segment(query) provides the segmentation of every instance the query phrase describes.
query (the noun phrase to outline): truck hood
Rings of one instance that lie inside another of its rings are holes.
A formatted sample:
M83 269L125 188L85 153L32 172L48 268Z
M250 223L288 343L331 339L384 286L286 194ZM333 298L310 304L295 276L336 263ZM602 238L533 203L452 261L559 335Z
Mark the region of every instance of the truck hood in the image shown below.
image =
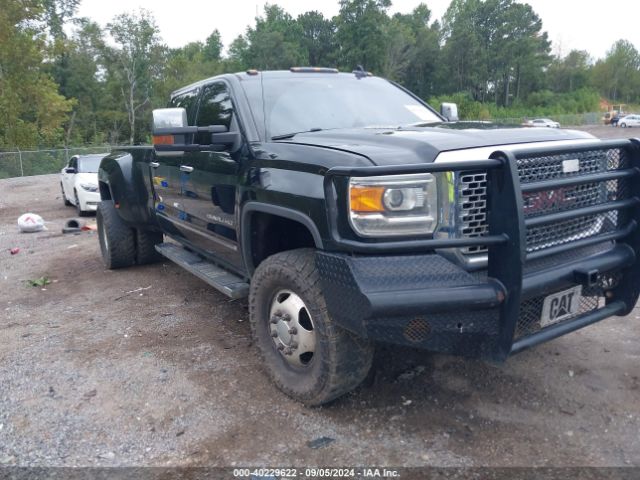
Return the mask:
M591 135L579 131L555 129L509 128L498 128L491 124L458 122L453 124L443 124L437 127L383 128L368 128L329 130L299 134L286 142L290 143L308 145L355 153L366 157L376 165L393 165L427 163L433 162L442 152L475 149L481 147L499 147L507 145L527 144L543 142L594 139Z

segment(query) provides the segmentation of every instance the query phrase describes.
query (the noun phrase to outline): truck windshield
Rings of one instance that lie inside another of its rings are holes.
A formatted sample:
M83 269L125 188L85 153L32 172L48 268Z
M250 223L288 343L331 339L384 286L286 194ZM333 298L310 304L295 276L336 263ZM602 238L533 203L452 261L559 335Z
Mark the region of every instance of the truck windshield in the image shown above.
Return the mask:
M265 77L263 81L266 126L269 138L284 136L298 132L365 127L393 127L412 124L442 122L437 115L404 91L383 79L372 77L358 79L355 75L325 75L314 77L310 75L297 75L287 78L273 78Z

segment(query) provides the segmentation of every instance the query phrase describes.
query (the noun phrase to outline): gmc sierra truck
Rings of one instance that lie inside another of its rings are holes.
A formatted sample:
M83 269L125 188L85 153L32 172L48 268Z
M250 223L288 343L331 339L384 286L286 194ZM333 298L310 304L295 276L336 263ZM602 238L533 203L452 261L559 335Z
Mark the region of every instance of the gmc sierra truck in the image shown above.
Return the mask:
M283 392L308 405L324 404L357 387L371 367L375 341L499 361L536 345L613 316L627 316L636 305L640 284L639 250L640 144L638 140L599 141L582 132L556 129L498 128L491 124L452 121L397 84L359 70L349 74L322 68L293 68L289 71L229 73L193 84L172 93L168 108L153 111L153 146L118 148L100 162L99 181L101 200L97 216L101 252L107 268L127 267L169 258L231 298L248 297L252 335L268 375Z

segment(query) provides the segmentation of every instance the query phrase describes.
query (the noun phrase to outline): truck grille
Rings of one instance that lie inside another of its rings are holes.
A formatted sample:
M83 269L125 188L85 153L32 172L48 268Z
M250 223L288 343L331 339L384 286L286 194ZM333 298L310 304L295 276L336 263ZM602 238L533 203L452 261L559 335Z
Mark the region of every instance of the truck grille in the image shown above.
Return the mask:
M462 172L459 176L458 186L459 192L458 199L460 232L461 236L474 237L484 236L488 230L487 213L486 209L487 201L486 195L487 187L486 173ZM468 254L486 251L486 247L481 246L463 248L463 252Z
M555 155L518 158L517 165L521 185L578 176L601 173L628 168L628 160L623 149L604 148L578 152L569 152ZM524 217L527 219L628 198L629 190L626 179L618 179L527 193L523 194ZM623 220L623 213L615 210L529 227L526 231L526 252L530 253L598 235L615 231ZM486 174L482 172L461 172L457 179L457 214L460 236L479 237L488 233L487 202L487 185ZM462 253L471 255L486 252L487 248L483 246L463 248Z

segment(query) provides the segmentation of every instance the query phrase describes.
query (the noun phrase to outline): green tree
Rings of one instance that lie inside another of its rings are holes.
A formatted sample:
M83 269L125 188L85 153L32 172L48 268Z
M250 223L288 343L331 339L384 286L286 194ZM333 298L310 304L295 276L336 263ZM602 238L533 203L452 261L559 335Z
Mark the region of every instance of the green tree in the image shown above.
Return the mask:
M104 47L104 33L98 24L86 18L74 20L75 27L70 37L64 41L64 62L54 62L53 69L56 78L62 79L58 83L60 93L67 98L74 100L74 106L70 116L66 123L65 144L101 143L107 141L113 125L104 119L113 117L113 113L118 110L113 108L121 103L119 99L112 97L106 89L103 79L105 69L102 54Z
M228 51L228 55L224 62L229 71L235 71L244 70L251 68L249 62L249 44L247 40L243 35L240 35L234 39L229 46Z
M152 105L157 106L165 105L170 93L179 88L194 82L228 71L229 66L219 58L217 60L207 45L200 42L192 42L182 47L168 50L160 76L155 82L155 86L153 90Z
M223 46L220 33L216 28L207 38L203 48L203 56L204 60L208 61L212 61L216 62L220 60Z
M121 94L121 98L127 115L129 130L129 140L132 144L144 137L136 131L137 122L139 118L144 118L149 112L155 80L161 77L162 69L165 59L166 49L160 40L158 28L153 17L149 12L142 10L137 14L123 14L116 16L112 22L107 25L107 29L116 47L105 46L104 54L107 64L109 79Z
M593 82L603 95L616 102L621 101L628 103L640 101L640 55L636 48L628 40L618 40L611 48L604 59L598 61L593 69Z
M340 51L340 65L346 70L351 70L359 65L379 75L384 69L388 38L388 26L389 18L386 13L391 4L391 0L340 0L340 10L338 16L334 19L337 30L337 39Z
M387 32L388 40L383 74L388 77L401 83L415 93L424 98L428 98L435 93L439 79L440 64L439 23L435 22L429 26L431 13L426 4L420 4L409 14L395 14L389 23Z
M455 78L454 87L457 91L468 91L476 100L485 101L491 94L496 104L507 106L511 103L511 97L518 98L529 91L535 90L542 81L544 69L548 64L550 44L546 32L542 32L542 22L529 5L517 3L512 0L453 0L444 18L443 37L445 41L444 54L445 62L451 77Z
M589 55L586 51L572 50L565 58L554 57L547 71L547 82L550 89L556 92L570 92L584 88L588 86L590 81L591 65L591 59Z
M303 64L308 53L302 48L302 32L300 27L293 17L277 5L266 4L264 10L264 16L256 18L256 23L254 27L249 27L243 38L234 40L230 48L230 54L231 58L249 68L265 70L288 69L292 66Z
M310 11L298 16L296 22L299 28L300 42L300 46L307 55L307 61L303 63L308 66L319 66L324 67L336 65L337 48L335 34L336 27L333 21L329 19L325 19L323 15L316 11Z
M481 22L479 12L481 4L480 0L453 0L443 18L442 38L443 46L443 67L446 71L445 76L450 80L441 86L443 93L468 92L475 100L484 101L487 93L488 63L487 41L482 35L480 30Z
M39 21L45 13L44 4L38 0L21 0L23 1L3 3L0 13L0 146L32 146L41 143L58 143L63 135L63 124L73 104L58 93L57 86L48 74L42 69L43 53L47 49L45 29Z

